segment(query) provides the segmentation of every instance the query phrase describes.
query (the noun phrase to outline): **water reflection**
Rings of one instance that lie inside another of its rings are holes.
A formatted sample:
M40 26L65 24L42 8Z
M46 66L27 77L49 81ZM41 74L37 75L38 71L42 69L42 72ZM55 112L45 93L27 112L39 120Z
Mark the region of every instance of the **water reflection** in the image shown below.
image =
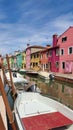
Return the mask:
M50 80L46 81L38 77L25 76L27 77L25 78L29 78L31 81L35 81L37 84L37 85L40 89L43 95L44 93L46 96L50 96L55 99L66 105L72 109L73 109L73 88L72 84L67 84L66 82L54 81Z

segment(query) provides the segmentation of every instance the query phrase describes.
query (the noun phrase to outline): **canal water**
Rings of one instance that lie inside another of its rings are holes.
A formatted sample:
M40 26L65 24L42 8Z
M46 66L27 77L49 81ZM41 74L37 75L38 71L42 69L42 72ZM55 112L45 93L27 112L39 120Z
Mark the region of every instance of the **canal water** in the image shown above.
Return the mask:
M70 84L66 82L63 82L55 80L45 80L41 78L38 76L30 75L26 75L26 74L23 76L31 81L34 81L40 89L42 94L44 95L52 98L59 101L60 102L64 104L73 110L73 84Z

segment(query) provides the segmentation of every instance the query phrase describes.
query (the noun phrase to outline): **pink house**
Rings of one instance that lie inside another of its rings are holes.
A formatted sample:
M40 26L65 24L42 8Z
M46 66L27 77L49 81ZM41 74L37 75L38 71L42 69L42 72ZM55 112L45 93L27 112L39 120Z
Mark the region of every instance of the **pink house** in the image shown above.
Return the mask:
M30 57L31 53L31 49L29 44L27 44L26 53L26 68L27 70L30 69L30 59L31 61Z
M60 47L60 51L59 62L59 72L64 73L73 73L73 27L69 27L63 34L58 37L57 45Z
M49 49L49 55L48 62L49 60L50 71L54 72L67 73L73 73L73 27L69 27L63 34L58 37L55 33L55 35L53 35L53 47Z

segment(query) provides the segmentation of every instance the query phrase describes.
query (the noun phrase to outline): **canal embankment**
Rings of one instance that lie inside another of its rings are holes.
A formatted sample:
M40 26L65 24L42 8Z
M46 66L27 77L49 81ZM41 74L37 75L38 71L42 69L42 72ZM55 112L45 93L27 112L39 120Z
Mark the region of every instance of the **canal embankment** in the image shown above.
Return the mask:
M56 80L65 81L63 82L73 83L73 74L66 74L58 73L54 73L54 77Z
M68 74L58 73L52 72L53 76L54 74L54 79L56 80L65 81L63 82L73 83L73 74ZM49 79L49 74L51 74L51 72L41 71L38 73L39 76L45 79Z

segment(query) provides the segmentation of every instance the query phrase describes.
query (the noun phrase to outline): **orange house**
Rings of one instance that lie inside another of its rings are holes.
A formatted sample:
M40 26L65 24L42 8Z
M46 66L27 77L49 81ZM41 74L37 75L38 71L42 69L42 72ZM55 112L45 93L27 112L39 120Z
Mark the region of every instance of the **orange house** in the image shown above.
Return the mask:
M46 46L46 49L45 49L40 52L41 54L40 53L41 57L40 61L41 65L41 69L44 71L50 71L48 59L49 52L50 44L47 48Z

